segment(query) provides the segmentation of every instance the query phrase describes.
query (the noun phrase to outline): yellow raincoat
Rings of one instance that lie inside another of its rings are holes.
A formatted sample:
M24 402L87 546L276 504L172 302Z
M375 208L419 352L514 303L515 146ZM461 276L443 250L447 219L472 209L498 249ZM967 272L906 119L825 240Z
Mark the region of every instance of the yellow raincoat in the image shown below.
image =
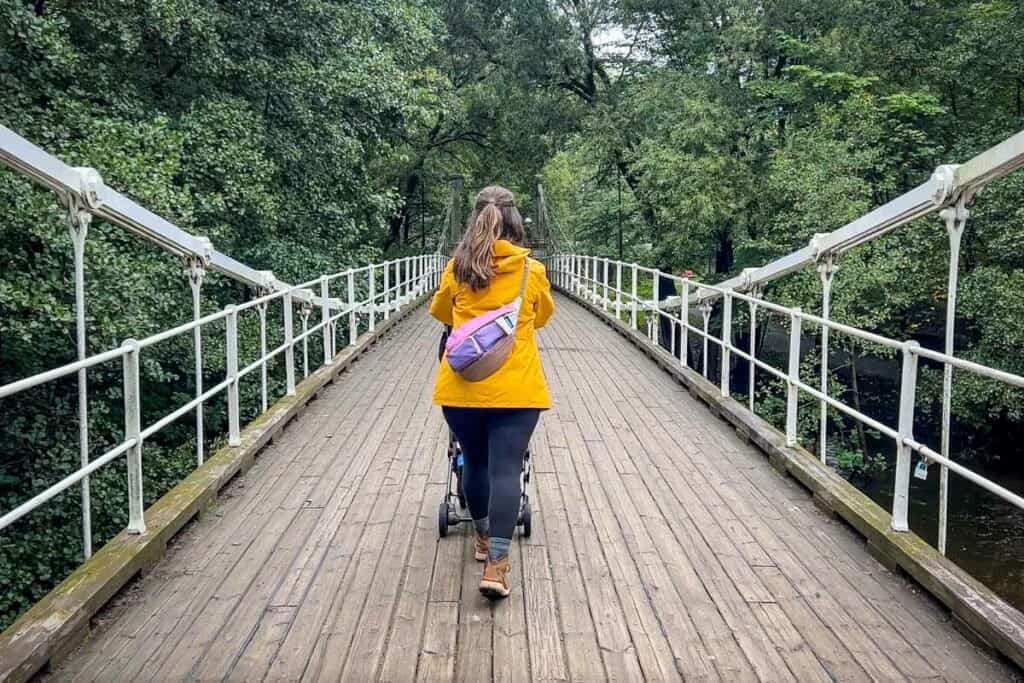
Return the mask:
M541 365L534 330L545 325L553 313L554 305L544 265L531 258L529 276L518 320L515 340L511 354L499 370L478 383L466 381L453 371L445 360L440 363L433 398L435 405L454 407L493 408L524 408L547 409L552 405ZM474 318L513 301L518 294L522 281L523 261L530 252L505 240L498 240L494 245L495 275L488 288L474 292L468 285L460 285L454 277L453 262L448 263L430 307L431 315L443 323L456 328Z

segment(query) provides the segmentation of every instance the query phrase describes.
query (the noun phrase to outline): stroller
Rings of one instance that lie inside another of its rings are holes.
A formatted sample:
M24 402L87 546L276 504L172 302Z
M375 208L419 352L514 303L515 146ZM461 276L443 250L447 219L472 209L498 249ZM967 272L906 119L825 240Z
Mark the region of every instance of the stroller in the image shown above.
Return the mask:
M462 449L454 433L449 428L449 440L447 450L447 457L449 463L447 489L443 501L439 504L438 525L439 537L447 537L449 528L463 523L472 523L472 518L467 507L463 487L463 477L464 465ZM531 534L531 511L527 489L530 478L530 451L528 447L523 456L521 474L521 496L517 526L521 527L521 535L528 538ZM439 351L439 361L443 358L444 349L450 327L446 327L441 339Z

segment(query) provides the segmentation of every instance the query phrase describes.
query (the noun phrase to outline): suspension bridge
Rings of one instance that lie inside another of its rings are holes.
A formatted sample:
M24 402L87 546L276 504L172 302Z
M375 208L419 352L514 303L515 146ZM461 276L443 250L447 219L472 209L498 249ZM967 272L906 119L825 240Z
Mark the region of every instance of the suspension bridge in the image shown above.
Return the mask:
M948 480L957 476L1023 511L1024 498L957 461L947 438L953 370L1024 388L1024 378L955 357L952 346L959 242L977 191L1024 165L1024 132L958 166L944 166L919 187L794 253L720 284L696 282L633 264L580 254L550 231L543 259L557 294L555 319L538 335L555 408L544 415L533 443L533 532L512 546L514 592L508 601L491 605L476 590L479 572L465 528L439 540L436 515L447 477L444 421L429 401L439 330L423 308L445 264L444 250L361 266L293 285L232 259L105 185L98 171L71 167L0 126L0 162L57 195L74 236L78 361L0 386L1 401L67 377L79 382L80 467L0 516L1 534L61 495L81 495L83 564L0 635L0 680L668 681L672 680L791 681L1019 681L1024 663L1024 615L946 557ZM841 254L932 213L944 220L951 245L947 346L941 352L829 319L831 276ZM92 220L103 220L184 260L193 297L191 322L90 355L85 340L84 243ZM864 414L828 391L829 332L893 349L901 364L898 419L890 425ZM892 507L885 510L829 468L825 408L837 410L891 438L897 453ZM165 416L144 424L144 360L156 345L177 338L192 342L196 395ZM144 506L146 442L173 423L195 423L196 469L153 504ZM88 431L88 372L122 367L123 440L97 456ZM90 477L103 467L124 471L128 527L100 547L92 548ZM914 437L920 361L945 367L944 431L938 446ZM809 266L821 273L823 308L815 315L761 299L763 285ZM913 473L940 476L941 510L935 548L910 529ZM755 412L754 380L737 396L738 363L785 384L785 428L779 431ZM789 355L783 368L757 356L756 312L770 312L788 323ZM200 305L204 279L214 275L247 285L255 296L204 316ZM823 410L818 453L802 448L797 426L808 397ZM223 334L226 367L222 381L204 387L203 341ZM203 414L215 404L227 407L225 444L206 453ZM803 331L820 329L820 375L805 377ZM242 425L241 383L258 385L261 415ZM239 324L247 318L258 320L259 350L249 355L239 348ZM745 308L752 328L746 346L736 342L737 312ZM284 366L284 389L276 396L267 372ZM667 280L679 288L671 297L659 290Z

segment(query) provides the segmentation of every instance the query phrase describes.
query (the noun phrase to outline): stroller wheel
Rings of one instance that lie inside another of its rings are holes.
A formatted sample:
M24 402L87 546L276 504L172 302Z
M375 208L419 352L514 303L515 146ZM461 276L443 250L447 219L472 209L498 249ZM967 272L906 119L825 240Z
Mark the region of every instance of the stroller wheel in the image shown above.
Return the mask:
M528 498L524 502L520 521L522 528L521 533L523 537L530 538L532 530L531 519L531 510Z
M449 507L447 501L440 503L438 518L438 527L439 537L446 537L448 533L449 519L448 513Z

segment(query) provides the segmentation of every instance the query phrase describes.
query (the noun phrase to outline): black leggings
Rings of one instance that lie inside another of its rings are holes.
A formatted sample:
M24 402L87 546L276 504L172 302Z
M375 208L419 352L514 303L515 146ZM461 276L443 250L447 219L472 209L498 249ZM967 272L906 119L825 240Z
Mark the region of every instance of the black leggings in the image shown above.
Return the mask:
M462 446L464 458L463 489L471 516L477 520L488 517L489 535L496 538L511 539L518 519L521 490L520 476L523 457L539 418L540 410L534 409L465 408L444 407L443 412L446 420Z

